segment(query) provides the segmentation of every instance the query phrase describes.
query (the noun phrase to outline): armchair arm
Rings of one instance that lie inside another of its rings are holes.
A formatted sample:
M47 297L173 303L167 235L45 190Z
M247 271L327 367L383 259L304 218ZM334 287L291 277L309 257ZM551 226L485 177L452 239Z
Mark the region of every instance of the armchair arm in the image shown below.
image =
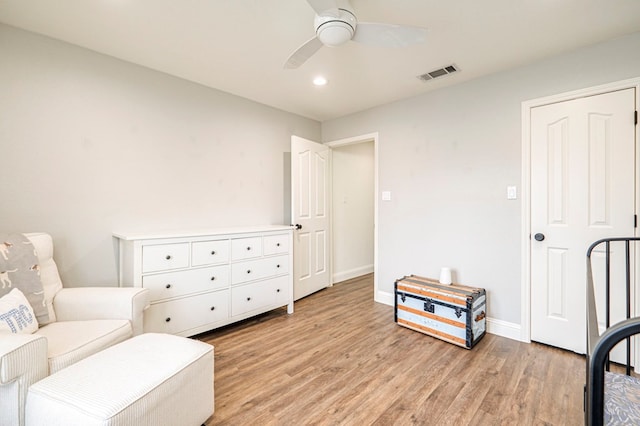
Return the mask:
M45 337L33 334L22 334L0 333L0 425L24 425L24 410L27 392L30 385L40 380L48 375L47 339Z
M149 305L149 290L141 288L89 287L85 288L64 288L57 293L54 299L53 304L58 321L94 320L101 319L125 319L131 321L134 336L143 333L143 312Z
M48 373L47 342L45 337L35 334L24 334L0 333L0 385L11 383L19 377L26 369L40 370L39 378L44 378Z

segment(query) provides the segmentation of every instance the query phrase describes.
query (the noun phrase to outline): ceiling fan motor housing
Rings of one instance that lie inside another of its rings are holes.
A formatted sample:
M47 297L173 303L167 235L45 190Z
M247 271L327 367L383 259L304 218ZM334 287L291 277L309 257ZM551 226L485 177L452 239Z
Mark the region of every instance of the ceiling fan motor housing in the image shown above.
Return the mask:
M352 39L357 25L357 19L353 13L344 9L338 9L338 17L317 15L314 21L317 37L325 46L334 47L341 45Z

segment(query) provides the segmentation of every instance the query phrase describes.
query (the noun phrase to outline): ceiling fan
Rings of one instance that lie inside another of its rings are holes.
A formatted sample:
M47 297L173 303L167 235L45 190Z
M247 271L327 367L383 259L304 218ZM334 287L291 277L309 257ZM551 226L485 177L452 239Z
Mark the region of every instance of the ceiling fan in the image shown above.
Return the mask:
M348 0L306 0L316 13L314 23L316 35L301 46L289 57L284 66L287 69L298 68L323 46L334 47L344 44L350 40L361 43L386 47L403 47L413 44L424 42L426 35L426 29L424 28L381 23L358 22L356 15Z

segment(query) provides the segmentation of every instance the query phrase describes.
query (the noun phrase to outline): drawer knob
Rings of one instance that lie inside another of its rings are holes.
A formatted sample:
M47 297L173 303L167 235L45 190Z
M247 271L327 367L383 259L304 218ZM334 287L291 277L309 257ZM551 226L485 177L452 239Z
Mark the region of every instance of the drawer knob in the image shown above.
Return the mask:
M166 255L165 259L168 260L172 259L171 258L171 255Z
M277 264L277 268L280 268L280 266L281 265Z
M276 246L279 247L280 247L280 243L277 243Z
M216 253L215 249L214 251L213 249L211 252L211 255L215 255Z
M250 301L251 299L251 297L247 297L247 301Z
M215 280L215 276L212 276L210 280L213 281Z
M250 274L251 272L250 268L248 271L247 269L247 274Z
M249 246L245 249L248 251L252 250L251 249L251 247Z
M171 318L169 317L168 316L165 320L167 323L171 321Z
M209 309L212 311L216 310L215 309L215 306L213 306Z
M277 289L276 292L279 293L280 291L280 289Z
M171 284L166 284L165 288L168 289L172 288L171 287Z

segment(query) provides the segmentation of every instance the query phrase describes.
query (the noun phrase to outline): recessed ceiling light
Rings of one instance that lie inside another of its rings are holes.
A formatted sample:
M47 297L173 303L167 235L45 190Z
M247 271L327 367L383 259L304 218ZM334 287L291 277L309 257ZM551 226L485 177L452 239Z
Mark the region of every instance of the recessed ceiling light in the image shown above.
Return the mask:
M328 81L325 77L321 76L314 77L313 84L317 86L322 86L326 85Z

